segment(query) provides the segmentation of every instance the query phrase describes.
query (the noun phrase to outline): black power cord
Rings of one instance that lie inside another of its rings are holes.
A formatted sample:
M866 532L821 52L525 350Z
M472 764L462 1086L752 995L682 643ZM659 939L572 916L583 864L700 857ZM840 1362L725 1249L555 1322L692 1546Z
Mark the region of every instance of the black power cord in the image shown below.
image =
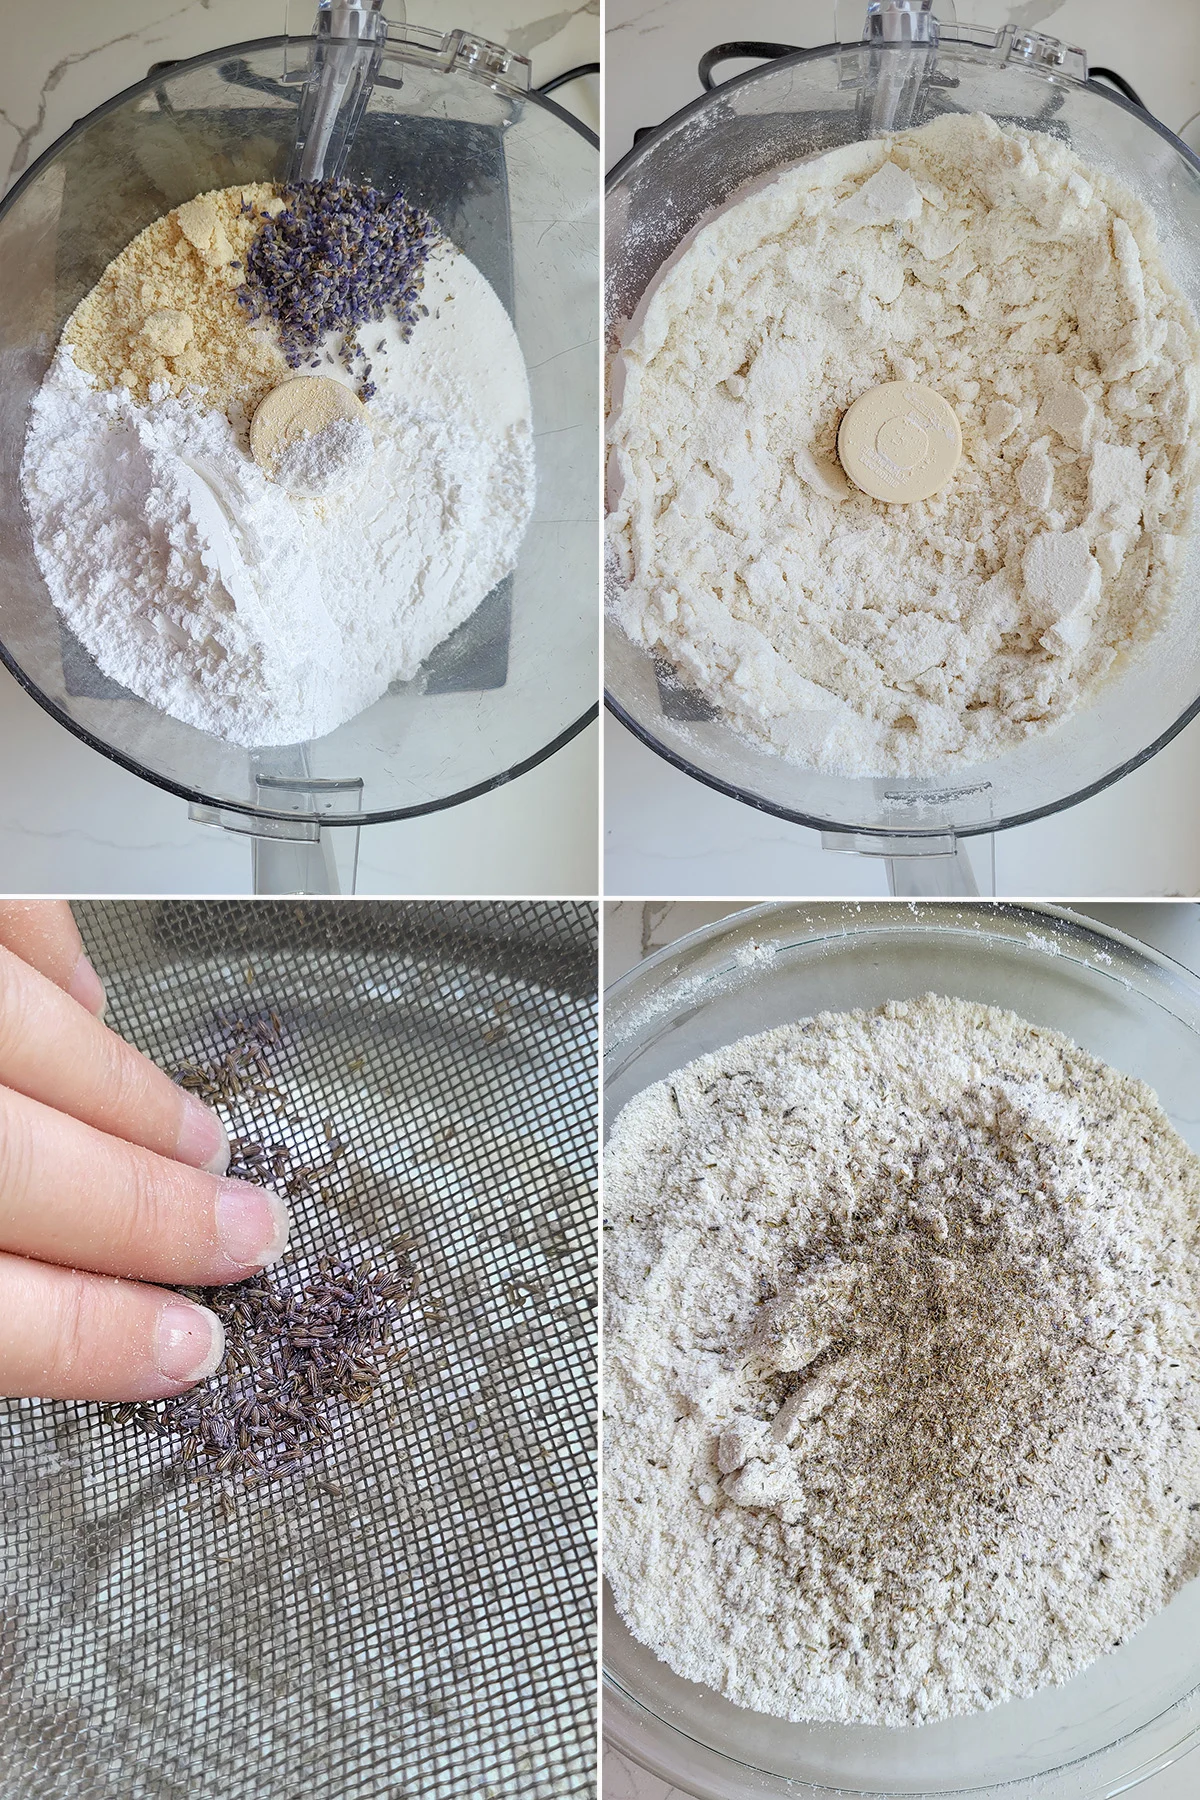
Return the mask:
M594 62L576 66L538 86L535 91L545 97L557 89L578 79L591 75L599 75L601 68L600 63Z
M796 53L800 50L801 46L751 40L740 40L720 44L705 52L698 65L699 80L706 91L712 91L717 84L712 77L712 70L722 62L738 59L769 60Z
M1129 82L1115 71L1105 67L1093 66L1089 71L1089 79L1105 81L1114 87L1135 106L1144 111L1149 111L1141 97Z
M738 40L720 44L705 52L698 64L699 79L705 91L712 91L718 84L713 78L713 70L723 62L735 60L769 60L797 53L801 46L754 40ZM1106 82L1115 88L1133 104L1143 111L1149 110L1136 90L1119 72L1103 66L1093 66L1088 73L1092 79Z

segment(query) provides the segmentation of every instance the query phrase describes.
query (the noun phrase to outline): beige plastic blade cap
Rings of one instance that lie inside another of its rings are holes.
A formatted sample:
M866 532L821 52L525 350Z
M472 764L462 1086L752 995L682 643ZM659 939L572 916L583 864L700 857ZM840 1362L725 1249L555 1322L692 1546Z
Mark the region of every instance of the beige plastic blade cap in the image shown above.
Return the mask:
M877 499L890 503L908 503L929 498L947 484L959 462L962 449L961 427L953 409L935 390L916 382L895 380L869 390L852 403L842 419L838 436L838 454L844 470L857 487Z
M349 386L334 379L322 376L297 376L285 381L268 393L260 403L251 422L250 439L252 456L268 476L273 475L276 462L284 450L304 436L317 434L336 419L366 420L368 410Z

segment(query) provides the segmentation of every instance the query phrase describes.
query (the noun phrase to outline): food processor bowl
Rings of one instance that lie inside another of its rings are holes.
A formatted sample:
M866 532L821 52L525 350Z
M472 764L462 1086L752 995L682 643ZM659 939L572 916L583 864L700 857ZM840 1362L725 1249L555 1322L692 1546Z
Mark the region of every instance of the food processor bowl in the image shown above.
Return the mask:
M696 932L640 964L608 990L605 1027L605 1113L608 1126L631 1097L704 1053L825 1009L844 1010L935 993L1003 1007L1072 1038L1090 1053L1153 1087L1179 1134L1200 1151L1200 985L1169 960L1120 934L1051 907L882 903L869 906L764 904ZM1126 1791L1200 1741L1200 1582L1193 1582L1140 1632L1068 1683L972 1716L909 1729L788 1722L753 1712L675 1674L632 1636L606 1594L604 1622L605 1731L613 1745L699 1800L746 1800L750 1796L973 1796L975 1800L1094 1800Z
M530 378L538 482L536 507L514 570L412 678L332 733L304 744L248 752L183 724L108 680L57 615L36 562L18 476L29 411L67 318L110 261L144 226L201 190L285 178L294 152L313 39L278 37L232 46L162 69L79 121L31 168L0 209L0 657L28 692L69 730L120 765L191 802L194 817L271 839L312 843L325 825L404 819L470 799L536 765L586 725L596 712L598 209L595 138L564 111L527 89L528 64L459 30L443 34L412 27L389 33L340 172L425 206L492 285L512 317Z
M940 40L834 44L780 58L708 93L637 144L610 174L606 204L606 330L613 353L663 264L701 221L752 183L843 145L930 122L948 113L985 112L1004 128L1048 133L1135 193L1156 218L1165 263L1193 307L1200 313L1200 160L1151 116L1086 77L1084 56L1033 31L942 26ZM621 576L608 570L605 657L609 708L642 742L684 772L733 799L839 837L833 847L883 853L947 855L959 839L1029 822L1095 794L1162 748L1200 710L1200 637L1195 618L1200 552L1194 533L1183 549L1179 599L1163 629L1126 662L1091 702L1049 732L984 763L914 779L831 775L799 767L731 729L708 702L627 637L614 616Z

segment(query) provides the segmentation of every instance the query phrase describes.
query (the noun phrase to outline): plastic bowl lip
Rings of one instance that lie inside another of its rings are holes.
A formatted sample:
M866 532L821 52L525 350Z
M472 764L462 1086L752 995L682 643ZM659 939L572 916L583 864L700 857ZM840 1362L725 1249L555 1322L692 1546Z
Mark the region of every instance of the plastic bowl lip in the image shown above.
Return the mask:
M752 84L778 69L792 67L840 51L861 48L863 39L847 43L833 41L770 59L709 89L645 133L612 166L606 178L606 193L614 189L632 165L653 148L657 139L678 125L699 114L719 96ZM1164 123L1143 107L1136 106L1117 90L1090 77L1084 82L1075 82L1037 65L996 63L998 70L1017 65L1025 73L1041 77L1049 86L1068 92L1079 86L1110 101L1154 130L1200 173L1200 155L1189 148ZM969 54L975 46L947 37L935 48L938 53L952 55L960 51L968 61L981 62L987 58ZM913 46L900 42L875 45L891 54L912 54ZM928 54L926 46L915 46L920 55Z
M755 923L768 924L798 910L809 910L814 918L811 931L794 934L775 948L854 938L859 935L886 935L917 931L936 931L978 943L1000 934L1009 942L1022 942L1015 934L988 932L987 920L1001 920L1031 926L1050 924L1067 930L1071 939L1108 955L1111 946L1128 966L1151 969L1162 986L1200 1006L1200 977L1160 950L1108 924L1056 903L1031 901L775 900L737 909L722 918L700 926L645 957L604 989L605 1014L624 1004L633 990L674 958L714 945L737 929ZM1070 946L1056 945L1055 956L1097 967L1091 956L1072 956ZM1118 978L1121 970L1115 959L1112 968L1098 967L1097 972Z
M748 1800L771 1794L802 1800L1110 1800L1131 1791L1175 1763L1200 1742L1200 1716L1184 1723L1185 1708L1195 1713L1196 1688L1142 1726L1098 1750L1035 1775L1018 1777L980 1787L944 1789L933 1795L895 1789L832 1787L800 1777L783 1777L713 1747L655 1713L603 1667L602 1739L670 1784L685 1779L692 1787L704 1774L692 1765L682 1772L665 1747L679 1741L726 1778L720 1789L706 1788L706 1793L728 1800L736 1793ZM1180 1713L1181 1736L1167 1746L1119 1772L1101 1773L1100 1762L1125 1745L1134 1750L1136 1738ZM609 1729L614 1708L627 1708L631 1730L627 1736ZM1058 1783L1073 1776L1088 1780L1087 1788L1047 1789L1046 1782ZM764 1785L734 1789L728 1781L739 1778ZM1092 1785L1088 1764L1100 1786Z
M758 794L701 768L657 738L651 728L635 718L607 685L605 707L645 746L677 770L714 791L768 815L821 832L835 832L882 839L966 838L990 834L1039 821L1097 795L1159 754L1200 712L1200 695L1146 747L1101 776L1060 798L1013 813L999 820L951 826L912 826L900 822L891 827L832 819ZM793 67L853 46L834 42L778 57L729 79L686 105L641 138L613 166L605 181L606 196L613 193L631 167L653 149L658 139L682 123L704 111L719 95L751 84L779 68ZM1167 142L1199 176L1200 157L1153 114L1132 104L1116 90L1093 80L1072 84L1036 67L1019 65L1026 74L1040 75L1049 85L1070 91L1074 85L1105 99L1144 124ZM912 47L900 43L882 46L892 53L908 53ZM939 49L953 54L958 41L946 39ZM800 780L808 772L796 766Z
M714 791L768 815L820 832L893 840L955 837L959 839L996 833L1046 818L1099 794L1155 756L1200 714L1200 694L1154 741L1108 773L1062 797L993 821L923 827L901 821L891 827L826 818L818 813L805 811L743 788L693 764L679 752L664 744L606 688L605 707L641 743L677 770ZM795 764L800 779L808 772ZM970 770L963 770L963 780L969 779Z
M0 638L0 661L31 699L86 746L137 777L192 804L265 821L293 823L303 815L257 806L247 801L214 796L144 766L73 718L33 681ZM229 58L274 48L297 41L281 34L235 43L172 62L170 67L132 83L79 118L36 158L0 200L0 223L26 188L55 157L94 122L140 95L151 92L183 73ZM599 702L593 702L551 740L527 757L480 782L439 799L408 806L319 819L323 828L352 827L402 821L428 815L483 796L531 771L568 744L599 716ZM599 136L554 100L531 90L526 99L570 126L598 152Z
M1169 1002L1181 996L1191 1002L1193 1016L1183 1021L1199 1032L1200 979L1176 960L1118 928L1060 905L1046 902L818 901L773 901L742 908L699 927L646 956L604 989L604 1057L627 1048L624 1036L609 1039L608 1014L675 958L718 946L723 938L744 935L745 927L781 921L784 915L811 910L811 930L793 930L776 948L932 930L979 943L998 935L1035 953L1078 962L1119 981L1122 965L1153 977L1155 1001L1179 1017ZM1037 1774L982 1786L939 1791L934 1800L1019 1800L1020 1796L1053 1795L1039 1784L1074 1774L1086 1777L1090 1763L1102 1785L1063 1793L1063 1800L1096 1800L1130 1790L1174 1762L1200 1741L1200 1716L1185 1724L1183 1709L1196 1707L1200 1684L1135 1729L1109 1744ZM633 1741L604 1727L615 1748L638 1759L649 1754L653 1772L667 1782L697 1778L694 1767L683 1774L657 1742L652 1751L642 1737L682 1742L732 1775L773 1783L757 1792L796 1796L796 1800L893 1800L895 1790L837 1787L778 1775L708 1744L654 1711L612 1672L601 1657L605 1691L632 1712ZM1170 1718L1180 1712L1181 1736L1169 1745L1108 1778L1101 1774L1100 1761ZM1052 953L1014 931L1001 934L987 930L988 920L1002 920L1014 927L1056 927L1056 942ZM702 1004L702 994L693 988L688 995L688 1005ZM1111 967L1096 963L1096 952L1110 959ZM924 1800L911 1790L898 1800ZM716 980L725 969L711 969L708 974Z

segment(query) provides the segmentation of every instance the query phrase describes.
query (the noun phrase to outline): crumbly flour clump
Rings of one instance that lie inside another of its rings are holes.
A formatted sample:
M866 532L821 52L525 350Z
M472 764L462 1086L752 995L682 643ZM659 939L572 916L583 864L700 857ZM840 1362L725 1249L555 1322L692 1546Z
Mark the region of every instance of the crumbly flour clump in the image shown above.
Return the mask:
M826 1014L728 1046L642 1093L619 1115L606 1161L606 1566L619 1608L636 1636L684 1678L703 1683L739 1704L784 1718L908 1725L983 1709L1068 1679L1137 1630L1200 1570L1200 1161L1172 1128L1152 1092L1056 1035L997 1008L929 996L866 1013Z
M913 131L852 145L802 165L722 212L664 272L620 358L623 382L611 429L620 489L610 526L626 631L676 666L742 732L803 765L849 774L920 774L986 760L1053 726L1090 698L1123 657L1154 634L1172 600L1199 467L1195 444L1200 326L1163 264L1151 216L1134 196L1046 135L1003 131L985 115L953 115ZM887 505L851 486L836 459L839 419L858 395L891 379L925 382L955 407L963 432L963 457L947 488L924 503Z

